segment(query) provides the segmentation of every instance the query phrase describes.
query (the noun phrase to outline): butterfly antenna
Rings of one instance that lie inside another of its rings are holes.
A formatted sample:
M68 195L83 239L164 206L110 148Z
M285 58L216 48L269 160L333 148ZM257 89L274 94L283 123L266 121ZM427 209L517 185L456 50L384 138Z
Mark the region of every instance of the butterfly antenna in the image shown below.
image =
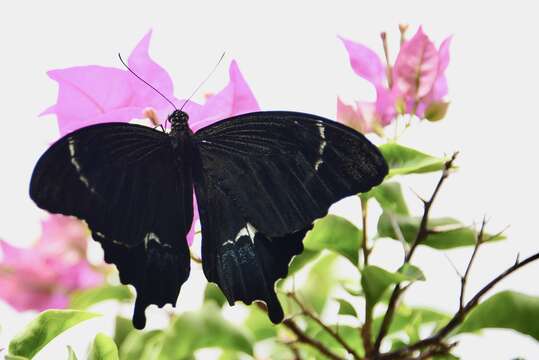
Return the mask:
M120 53L118 53L118 56L121 62L126 68L126 69L141 81L147 85L151 88L161 96L176 110L178 110L174 103L170 100L162 93L157 89L137 74L126 64L122 58Z
M206 77L196 88L190 96L185 100L180 109L180 112L184 107L205 83L214 73L226 54L226 52L223 52L223 53L211 71Z

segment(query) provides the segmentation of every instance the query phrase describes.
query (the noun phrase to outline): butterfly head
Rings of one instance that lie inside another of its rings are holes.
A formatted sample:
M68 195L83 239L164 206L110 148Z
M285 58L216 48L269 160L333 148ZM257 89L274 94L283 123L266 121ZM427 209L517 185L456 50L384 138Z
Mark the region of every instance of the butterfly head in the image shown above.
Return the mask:
M189 116L187 113L181 110L175 110L175 111L171 113L168 117L168 121L171 123L172 127L180 128L185 127L186 127L188 122Z

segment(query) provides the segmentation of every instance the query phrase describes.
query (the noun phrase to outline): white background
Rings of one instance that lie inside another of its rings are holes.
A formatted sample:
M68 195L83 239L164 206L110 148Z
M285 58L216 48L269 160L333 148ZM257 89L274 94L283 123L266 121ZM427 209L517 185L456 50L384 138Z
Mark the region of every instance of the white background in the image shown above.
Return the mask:
M531 1L490 2L406 1L327 1L207 2L113 2L37 1L32 3L14 2L0 5L0 101L2 105L0 139L0 237L16 244L29 245L39 234L39 218L43 216L27 196L28 181L35 161L57 134L54 117L37 118L37 114L56 101L57 86L45 74L48 69L90 64L120 67L116 55L119 50L126 56L150 27L154 29L150 51L152 56L169 71L175 83L175 93L179 98L188 95L214 64L223 50L227 52L226 61L200 92L216 92L226 84L228 62L234 57L263 109L300 110L334 118L337 94L347 99L373 99L374 93L368 84L352 72L344 48L337 38L338 34L363 43L382 53L379 32L389 31L393 60L396 53L399 23L409 23L413 32L422 23L426 32L438 45L447 35L454 34L448 71L451 105L448 117L441 123L416 125L401 139L405 143L436 155L460 150L459 171L446 183L433 210L434 215L456 217L470 224L488 214L491 232L510 224L507 242L485 246L481 251L471 278L469 294L513 262L518 252L523 257L539 250L537 230L538 175L537 170L537 90L539 57L536 26L537 11ZM457 306L458 278L442 253L422 249L415 258L427 275L427 283L414 285L407 298L410 303L434 305L451 312ZM462 336L457 352L465 359L510 359L518 355L530 359L539 358L539 346L529 338L508 331L489 330L481 336ZM65 356L65 344L74 343L78 354L82 354L88 341L98 331L109 331L110 319L91 320L58 339L38 358L51 359ZM539 264L534 264L508 278L496 290L509 288L539 296L538 280ZM0 305L0 348L33 314L15 317L6 305ZM374 258L378 264L395 266L401 255L398 244L382 243ZM407 179L407 185L425 196L430 194L437 178L424 175ZM470 248L447 253L458 268L464 269ZM350 218L360 217L355 201L346 201L336 209ZM188 288L182 291L182 302L193 302ZM411 194L410 201L418 211L419 205Z

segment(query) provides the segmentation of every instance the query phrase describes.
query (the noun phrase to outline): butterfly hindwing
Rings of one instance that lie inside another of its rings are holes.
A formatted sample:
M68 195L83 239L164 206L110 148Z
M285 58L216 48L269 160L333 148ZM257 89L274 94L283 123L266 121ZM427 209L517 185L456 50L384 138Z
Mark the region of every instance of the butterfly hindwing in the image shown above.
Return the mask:
M314 220L326 215L330 205L344 197L367 191L382 181L389 169L380 151L362 135L349 128L329 120L308 114L285 112L259 112L241 115L214 124L197 132L194 138L196 147L194 181L201 219L203 268L207 279L218 284L231 303L239 299L249 304L254 300L266 301L271 321L282 321L283 313L274 291L274 281L286 276L290 259L303 251L302 241Z
M200 214L202 234L202 257L204 274L208 280L218 284L232 306L236 300L240 300L247 304L251 304L255 300L261 300L266 303L270 319L275 323L282 321L284 314L275 292L274 283L280 278L286 277L288 270L288 265L292 257L299 254L303 251L302 241L306 233L312 226L308 225L304 229L281 237L269 237L258 231L246 218L237 207L230 197L226 195L216 182L200 173L195 172L195 185Z
M133 323L140 329L145 323L144 310L150 304L161 306L167 303L175 304L182 284L188 278L190 263L189 252L185 238L191 226L193 212L191 171L179 164L168 135L144 126L121 123L108 123L86 127L65 136L52 145L39 160L34 170L30 186L30 197L42 208L51 212L75 216L87 222L95 240L100 242L105 252L105 261L116 264L119 270L121 282L134 285L137 291L137 298Z

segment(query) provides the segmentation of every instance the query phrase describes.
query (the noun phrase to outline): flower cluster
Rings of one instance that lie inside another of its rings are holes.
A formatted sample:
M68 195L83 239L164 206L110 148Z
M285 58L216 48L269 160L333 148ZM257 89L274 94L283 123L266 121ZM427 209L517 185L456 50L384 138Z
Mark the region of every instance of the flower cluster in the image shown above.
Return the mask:
M376 102L357 101L355 105L347 105L337 98L337 116L338 120L364 133L371 132L381 133L381 129L391 123L399 115L407 114L434 121L444 117L448 104L444 99L448 92L445 71L449 62L449 49L451 37L446 38L441 44L438 49L420 27L414 36L409 40L403 41L394 65L384 64L375 52L363 45L341 37L341 39L349 55L351 65L356 74L368 81L376 88ZM384 49L388 60L387 43L385 33L383 33Z
M36 244L30 248L21 248L13 246L4 241L0 240L0 248L2 255L2 260L0 264L0 297L18 311L33 310L41 311L50 308L67 308L70 293L76 290L93 287L103 282L103 276L93 269L86 259L86 249L89 233L82 222L73 218L60 215L52 215L46 220L42 222L42 233Z

